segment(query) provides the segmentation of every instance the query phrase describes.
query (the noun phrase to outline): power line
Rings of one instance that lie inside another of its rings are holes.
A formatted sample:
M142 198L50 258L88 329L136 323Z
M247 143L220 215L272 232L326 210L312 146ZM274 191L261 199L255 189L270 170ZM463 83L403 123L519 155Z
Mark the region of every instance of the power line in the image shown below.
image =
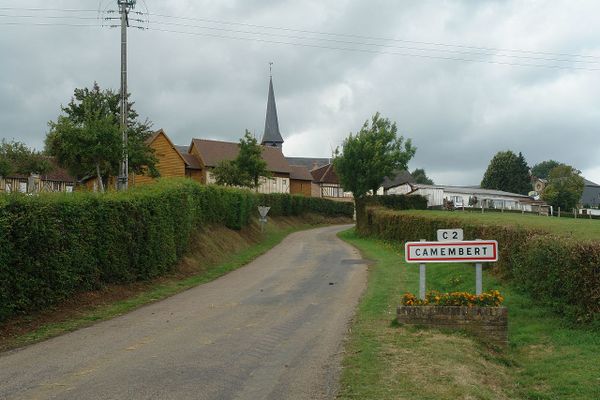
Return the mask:
M600 61L589 61L551 58L517 55L512 55L476 52L470 51L416 47L391 45L385 44L360 42L344 40L325 38L289 35L277 33L268 33L255 31L251 31L205 26L189 24L184 24L158 21L154 21L161 25L167 25L185 27L235 33L247 34L265 36L273 36L291 39L324 41L327 42L363 46L377 47L417 51L426 51L450 53L479 56L499 57L508 58L525 59L541 61L562 62L567 62L591 64L600 64Z
M157 28L148 28L153 31L236 40L253 41L258 42L293 46L389 55L466 62L471 62L513 66L591 71L598 71L600 68L593 68L582 66L554 65L535 63L526 63L497 60L490 60L425 54L421 52L440 52L487 57L522 59L560 63L598 64L600 61L591 61L562 59L491 53L482 53L447 49L425 48L374 43L369 43L320 37L312 37L225 28L160 21L154 21L160 25L168 25L240 34L245 35L279 37L288 39L299 40L299 42L277 40L269 38L230 36L208 33L183 31ZM356 37L399 42L421 43L431 45L452 46L461 48L504 51L517 51L522 53L558 55L574 57L580 57L597 58L592 56L517 50L499 49L428 42L420 42L397 39L381 38L347 34L311 31L251 24L202 19L203 18L178 17L136 12L141 15L152 15L163 18L171 18L185 20L209 21L215 23L249 26L267 29L280 30L343 37ZM103 25L97 24L48 23L40 22L4 22L0 21L0 25L70 26L77 27L98 27ZM98 18L78 16L69 17L65 16L23 15L17 16L0 13L0 17L8 17L62 19L89 20ZM344 45L373 47L406 50L412 53L376 50L368 48L345 47L305 42L308 41L319 41ZM27 10L44 11L90 11L98 12L96 10L51 9L36 8ZM5 9L17 10L17 8L0 7L0 10Z
M180 20L195 21L225 25L233 25L264 29L313 34L318 35L382 41L407 43L423 45L474 50L492 52L504 52L541 55L560 57L569 57L595 59L600 60L600 56L581 54L549 52L519 49L500 48L436 42L422 41L384 37L373 36L345 33L298 29L280 26L274 26L222 20L205 18L183 17L164 14L152 13L137 13L156 17ZM90 9L72 9L50 8L32 8L10 7L0 7L0 10L27 11L43 12L50 11L79 12L98 12L98 10ZM172 24L174 23L160 22L164 24ZM312 38L316 40L323 40L325 39ZM570 60L573 62L580 62L582 61ZM432 51L441 51L439 50L429 49ZM381 46L376 44L371 44L374 46ZM208 29L219 29L217 28L205 28Z
M481 60L453 57L436 56L432 55L390 52L369 49L347 48L330 46L314 44L294 42L287 42L274 40L255 38L250 38L229 36L207 33L179 31L164 29L153 28L149 27L148 30L198 36L204 36L218 38L237 40L252 41L267 43L287 45L334 50L351 51L375 54L396 55L394 56L411 57L455 61L470 62L492 64L512 66L531 67L557 69L591 71L600 71L600 68L588 68L572 66L550 65L522 63L516 63L488 60Z
M267 29L288 31L300 33L306 33L331 36L346 37L375 40L401 42L416 44L449 47L453 47L478 50L491 51L497 51L525 53L544 55L591 58L600 59L599 56L565 53L559 53L514 49L474 46L470 45L452 44L440 42L417 41L413 40L351 34L308 30L274 26L246 23L213 19L187 17L169 16L171 15L149 13L149 16L205 22L228 25L236 25L257 28Z

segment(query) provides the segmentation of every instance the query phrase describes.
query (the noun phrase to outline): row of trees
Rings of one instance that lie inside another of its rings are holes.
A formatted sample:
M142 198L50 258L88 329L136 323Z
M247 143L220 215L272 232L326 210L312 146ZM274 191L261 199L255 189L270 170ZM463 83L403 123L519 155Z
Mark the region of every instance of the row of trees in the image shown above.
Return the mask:
M530 168L521 152L517 155L510 150L498 152L491 160L481 182L481 188L501 190L514 193L527 194L532 190L532 181L536 178L547 180L545 188L541 194L542 199L552 206L568 210L578 206L584 187L584 181L580 174L580 171L571 166L553 160L543 161Z
M0 144L0 177L4 177L16 174L28 175L31 173L44 174L50 171L52 167L49 159L41 152L36 151L30 148L23 143L15 140L9 141L3 138Z

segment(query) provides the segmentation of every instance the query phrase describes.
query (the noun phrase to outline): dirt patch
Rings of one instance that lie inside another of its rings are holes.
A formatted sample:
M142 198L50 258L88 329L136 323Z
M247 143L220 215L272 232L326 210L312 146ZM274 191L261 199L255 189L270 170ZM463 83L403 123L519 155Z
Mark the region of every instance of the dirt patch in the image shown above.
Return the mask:
M0 352L15 347L15 340L42 327L84 317L91 311L107 305L132 298L153 288L163 283L175 282L190 277L199 275L224 261L230 256L260 242L263 236L260 231L260 226L255 219L250 225L239 231L231 230L221 225L213 225L200 228L191 243L189 252L168 274L148 281L109 285L99 290L77 293L70 298L48 309L22 316L18 316L3 322L0 326ZM302 217L277 217L269 219L269 224L280 232L301 226L314 225L352 223L348 218L326 218L315 214Z

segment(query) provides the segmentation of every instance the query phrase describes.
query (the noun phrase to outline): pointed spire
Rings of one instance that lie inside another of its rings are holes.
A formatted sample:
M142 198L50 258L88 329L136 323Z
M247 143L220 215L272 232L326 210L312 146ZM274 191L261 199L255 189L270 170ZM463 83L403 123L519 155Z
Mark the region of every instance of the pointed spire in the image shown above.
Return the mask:
M273 87L272 78L270 75L268 98L264 132L261 144L263 145L276 147L281 149L284 141L281 135L279 128L277 112ZM271 76L271 68L272 63L269 63L270 72Z

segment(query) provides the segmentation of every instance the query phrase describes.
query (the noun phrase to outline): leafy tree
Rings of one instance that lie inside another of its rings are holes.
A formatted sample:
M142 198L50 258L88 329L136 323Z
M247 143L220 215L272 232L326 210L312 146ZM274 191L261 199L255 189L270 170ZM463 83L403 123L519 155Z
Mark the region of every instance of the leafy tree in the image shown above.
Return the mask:
M244 136L240 140L240 149L238 155L235 160L222 161L213 169L212 174L217 184L228 186L235 186L255 188L259 186L260 177L270 177L271 175L267 168L267 163L262 157L262 146L258 143L256 138L246 129Z
M565 165L554 160L548 160L539 163L532 167L531 172L532 175L538 178L547 179L551 170L560 165Z
M394 171L406 169L409 160L414 156L416 149L412 144L410 139L404 140L403 136L397 136L397 128L396 124L376 113L372 118L370 123L366 120L359 132L354 135L352 133L343 141L341 154L337 148L334 163L334 167L343 188L353 193L356 209L358 230L364 225L364 220L366 216L365 202L367 194L371 191L375 194L386 176L393 178Z
M31 149L21 142L13 140L9 141L3 138L0 144L0 177L5 177L15 173L25 175L32 173L43 174L49 172L52 168L51 164L47 157L41 153Z
M496 153L490 162L481 183L481 188L500 190L514 193L527 194L531 189L531 181L528 166L521 152L517 155L509 150Z
M68 169L70 173L78 179L92 175L97 176L102 190L109 176L118 174L122 153L122 139L120 129L120 94L111 90L101 90L96 82L91 89L75 89L73 98L66 107L61 107L62 113L56 121L49 121L50 130L47 135L45 143L47 153L53 155L59 164ZM138 122L138 113L132 108L133 103L128 104L128 150L130 171L139 174L148 173L153 176L158 176L155 156L146 141L152 134L150 121Z
M411 174L415 180L416 183L421 184L433 185L434 183L426 174L424 169L415 169Z
M240 151L236 160L236 164L240 172L240 175L244 186L255 188L259 187L259 181L260 177L270 177L270 173L267 168L267 163L262 157L262 147L254 136L246 129L244 137L240 141Z
M564 210L569 210L577 206L581 198L584 188L584 181L579 171L571 166L562 164L552 169L548 176L548 182L542 194L542 199L550 204L554 207L559 207Z
M223 186L243 186L240 177L239 170L234 160L224 160L219 162L211 172L216 184Z

